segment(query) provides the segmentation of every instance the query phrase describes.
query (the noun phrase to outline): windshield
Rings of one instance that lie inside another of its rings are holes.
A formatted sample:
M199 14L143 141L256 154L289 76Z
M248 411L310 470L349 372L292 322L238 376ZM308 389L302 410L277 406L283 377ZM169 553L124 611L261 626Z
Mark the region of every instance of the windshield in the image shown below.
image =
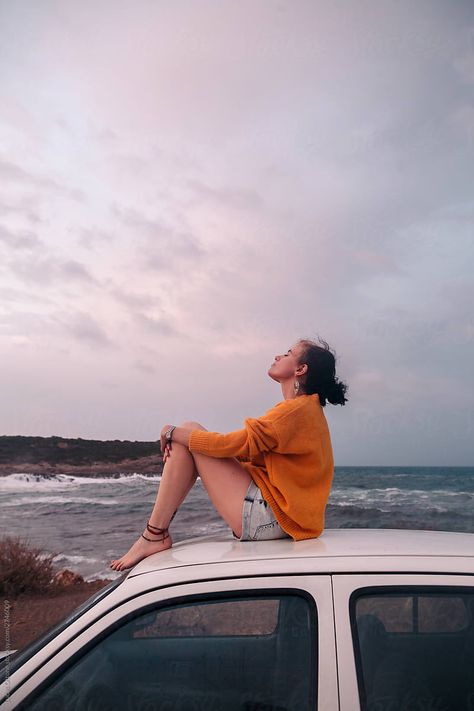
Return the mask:
M5 682L7 674L9 676L14 673L17 669L32 657L38 650L46 645L56 636L93 606L100 600L107 596L110 592L120 585L127 576L129 571L126 571L124 574L99 590L63 619L53 626L49 628L22 650L13 653L4 657L0 660L0 685Z

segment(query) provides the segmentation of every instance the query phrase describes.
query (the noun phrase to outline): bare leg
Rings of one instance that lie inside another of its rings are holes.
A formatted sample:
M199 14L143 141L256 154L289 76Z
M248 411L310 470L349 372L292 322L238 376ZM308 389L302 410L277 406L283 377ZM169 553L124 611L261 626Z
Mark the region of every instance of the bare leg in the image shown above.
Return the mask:
M249 475L235 458L218 459L199 454L192 455L186 447L173 442L172 451L165 464L154 507L149 520L150 526L167 529L173 515L194 485L198 472L215 507L220 514L239 536L241 532L241 515L244 496L251 480ZM123 557L112 561L110 567L116 570L123 570L131 567L147 556L170 548L172 544L172 537L154 536L146 527L142 534L155 540L149 542L141 536ZM196 429L206 429L197 423L187 422L181 425Z
M172 454L168 458L164 465L162 475L153 509L149 519L150 526L167 530L174 513L179 507L196 481L197 473L192 456L186 448L173 444ZM142 535L155 540L149 541L140 536L127 553L120 559L112 560L110 567L116 570L121 570L131 567L144 557L169 548L172 544L172 539L170 535L164 539L159 533L155 536L145 527Z

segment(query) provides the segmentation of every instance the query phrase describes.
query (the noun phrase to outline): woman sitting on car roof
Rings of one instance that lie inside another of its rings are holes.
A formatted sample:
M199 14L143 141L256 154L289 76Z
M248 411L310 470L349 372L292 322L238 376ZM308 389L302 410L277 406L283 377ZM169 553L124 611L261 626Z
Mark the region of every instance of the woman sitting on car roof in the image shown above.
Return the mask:
M333 453L328 425L323 410L327 403L345 405L347 385L336 377L334 355L325 341L320 340L321 346L310 340L301 339L284 354L276 356L267 374L281 385L283 399L259 418L246 418L244 428L224 434L207 431L199 422L187 421L178 426L166 425L162 428L160 441L164 465L154 507L143 533L124 556L111 562L111 568L118 571L132 567L143 558L171 547L172 540L167 528L199 475L216 510L231 528L234 536L241 541L291 538L296 541L320 536L324 528L324 514L332 483L334 470Z

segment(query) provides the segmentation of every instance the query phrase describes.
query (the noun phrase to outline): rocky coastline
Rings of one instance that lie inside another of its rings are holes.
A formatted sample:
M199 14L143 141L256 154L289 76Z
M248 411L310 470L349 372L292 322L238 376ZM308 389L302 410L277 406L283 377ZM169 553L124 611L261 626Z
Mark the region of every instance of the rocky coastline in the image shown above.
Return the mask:
M65 475L83 477L108 477L117 478L123 475L139 474L153 476L161 475L163 466L162 457L154 455L135 459L126 459L115 462L94 462L86 464L56 463L45 461L32 462L20 461L6 462L0 464L0 477L18 473L35 475L47 478L51 478L60 474Z

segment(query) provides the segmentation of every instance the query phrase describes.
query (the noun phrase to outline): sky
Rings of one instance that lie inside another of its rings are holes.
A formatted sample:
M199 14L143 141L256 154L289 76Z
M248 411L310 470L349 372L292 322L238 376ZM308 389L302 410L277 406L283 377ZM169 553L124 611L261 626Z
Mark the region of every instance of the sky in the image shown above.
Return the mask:
M324 339L335 353L338 377L348 385L346 406L325 406L337 466L368 465L472 466L474 462L474 6L471 1L329 0L191 0L0 0L0 345L1 387L0 434L156 441L164 424L195 420L211 431L226 432L242 428L246 417L259 417L283 398L280 386L266 374L276 354L284 353L300 338Z

